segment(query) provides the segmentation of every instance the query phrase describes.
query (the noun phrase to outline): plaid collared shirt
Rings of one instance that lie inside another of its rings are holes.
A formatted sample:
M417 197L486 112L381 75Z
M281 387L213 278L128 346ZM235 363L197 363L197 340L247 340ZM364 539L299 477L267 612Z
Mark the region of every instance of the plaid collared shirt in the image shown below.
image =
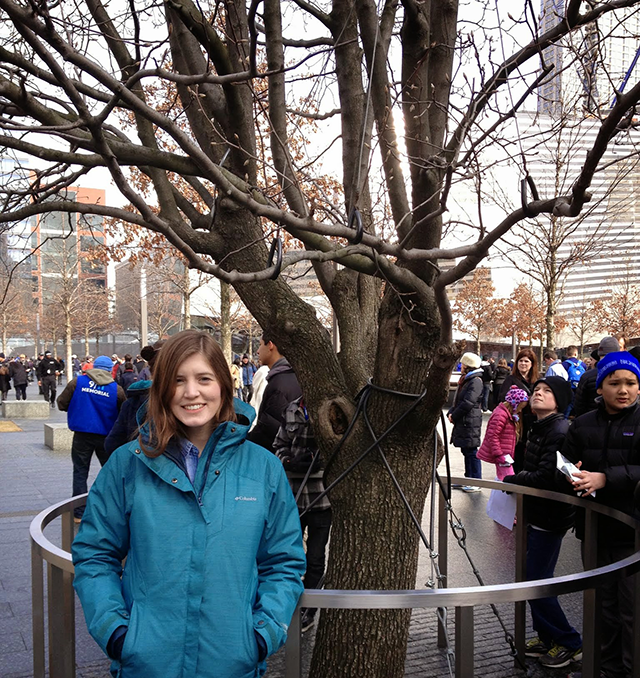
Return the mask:
M281 426L274 442L276 454L281 460L306 452L314 454L317 450L314 434L305 408L301 397L289 405L285 411L284 422ZM303 511L324 491L323 476L323 470L311 473L297 500L298 511ZM287 471L287 476L294 495L297 496L306 474L302 473ZM312 507L311 511L318 511L330 508L330 503L326 494Z

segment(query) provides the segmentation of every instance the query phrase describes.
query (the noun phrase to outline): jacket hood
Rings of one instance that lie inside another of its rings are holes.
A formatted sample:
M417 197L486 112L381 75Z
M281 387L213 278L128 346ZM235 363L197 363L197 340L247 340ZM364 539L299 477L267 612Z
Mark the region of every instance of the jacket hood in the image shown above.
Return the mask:
M152 384L152 380L139 380L134 382L128 387L126 392L128 397L135 396L143 396L147 394Z
M278 374L289 372L293 372L293 369L287 359L283 357L277 361L269 371L266 377L267 381Z
M109 372L102 369L96 368L98 369L93 368L86 371L87 376L92 380L98 385L105 385L113 382L114 380Z

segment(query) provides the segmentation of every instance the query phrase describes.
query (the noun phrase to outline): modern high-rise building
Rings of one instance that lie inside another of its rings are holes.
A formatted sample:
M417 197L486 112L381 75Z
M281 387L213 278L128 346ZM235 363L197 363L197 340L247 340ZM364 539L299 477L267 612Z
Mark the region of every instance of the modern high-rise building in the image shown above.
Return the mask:
M556 238L559 245L556 265L566 270L562 288L558 290L558 308L561 314L569 314L573 308L583 306L586 301L610 294L623 274L631 277L630 284L640 284L640 201L638 197L640 182L640 165L637 155L640 132L630 131L619 134L605 151L589 190L591 198L577 218L542 216L522 227L524 233L533 233L548 240ZM527 165L541 198L563 195L570 196L573 185L595 140L600 127L599 119L564 119L560 126L554 116L522 113L518 117L518 127L529 159Z
M45 214L32 216L19 222L5 226L0 235L0 255L1 273L6 276L10 273L12 281L22 280L23 286L33 298L33 329L28 329L37 341L44 315L58 306L62 288L66 287L65 294L75 294L82 282L90 282L92 287L105 289L107 281L106 267L95 249L105 243L103 218L99 216L54 211ZM28 160L9 156L0 156L0 180L3 188L8 192L13 189L24 191L32 177ZM62 196L86 204L105 204L105 190L76 187L69 187Z
M538 111L556 116L562 112L572 109L595 114L611 107L615 98L614 88L620 91L637 81L640 74L640 11L636 6L602 14L598 21L568 35L564 40L545 49L542 56L542 65L554 67L538 89ZM566 0L541 0L540 34L555 26L565 13ZM596 6L595 0L588 0L581 5L581 12L588 11L589 5Z
M106 266L97 253L97 248L105 244L104 225L102 216L54 211L38 216L32 221L29 245L30 251L30 265L34 290L34 295L41 318L48 302L55 298L62 285L70 284L77 287L83 282L89 282L97 288L105 288L107 281ZM66 189L65 195L68 199L87 204L105 204L105 190L74 187Z
M519 120L524 139L536 136L537 151L528 167L542 195L553 195L559 187L568 193L595 141L601 122L615 103L617 94L635 85L640 77L640 9L631 7L604 14L593 24L570 34L561 42L544 50L541 64L554 67L538 90L538 116L520 115ZM563 220L561 228L570 233L559 253L563 259L574 258L577 262L570 266L559 302L560 313L565 313L595 297L609 295L623 274L631 284L640 284L640 208L636 197L640 184L640 168L636 159L640 135L632 129L616 135L603 157L590 189L593 198L576 220ZM551 28L565 13L565 0L542 0L540 26L542 33ZM583 12L598 3L589 0L580 7ZM580 262L580 248L590 250ZM539 143L540 134L547 137L548 143Z

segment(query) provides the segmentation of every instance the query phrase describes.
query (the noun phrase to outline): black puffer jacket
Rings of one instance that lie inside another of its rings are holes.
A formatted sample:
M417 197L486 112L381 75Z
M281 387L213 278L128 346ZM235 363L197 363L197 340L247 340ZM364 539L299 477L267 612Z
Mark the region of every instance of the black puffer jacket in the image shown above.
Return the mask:
M24 385L28 383L27 369L25 365L20 361L12 361L9 366L9 377L13 380L14 386Z
M143 422L146 415L146 404L148 400L152 382L148 380L140 380L130 385L126 392L127 399L122 405L117 419L104 442L105 450L109 455L119 447L131 441L138 433L139 425Z
M515 385L520 389L525 390L530 396L532 392L533 384L521 378L522 377L511 374L506 377L502 383L499 394L499 402L503 402L507 393L511 387Z
M596 491L595 501L630 514L634 513L634 490L640 479L640 405L637 403L613 415L607 413L601 399L597 400L597 409L581 416L574 420L566 437L563 452L566 458L575 463L582 461L583 470L605 473L606 486ZM632 544L634 540L633 530L610 518L598 516L598 543L622 545ZM581 540L584 536L584 510L578 510L576 516L576 533Z
M483 370L479 368L467 373L459 382L453 405L447 414L451 416L454 425L451 437L451 443L455 446L461 448L471 448L480 446L482 419L482 413L481 406L483 386L482 376Z
M285 358L280 358L272 367L266 377L267 383L259 410L256 427L248 434L247 439L275 453L274 442L283 419L284 412L289 404L300 397L302 393L299 383L292 367Z
M510 370L506 367L502 366L498 366L495 371L495 374L493 386L493 395L492 399L494 404L494 408L498 406L502 401L499 399L502 388L505 381L511 374Z
M524 455L524 469L515 475L507 476L503 481L530 487L557 491L556 468L556 452L562 449L564 440L570 424L562 414L553 414L543 419L534 421L530 426ZM574 519L574 507L550 500L534 497L525 497L527 523L545 530L563 532L572 527Z
M597 374L597 368L594 367L584 373L581 377L576 390L573 409L572 413L576 418L588 412L596 409L596 404L597 390L596 386Z

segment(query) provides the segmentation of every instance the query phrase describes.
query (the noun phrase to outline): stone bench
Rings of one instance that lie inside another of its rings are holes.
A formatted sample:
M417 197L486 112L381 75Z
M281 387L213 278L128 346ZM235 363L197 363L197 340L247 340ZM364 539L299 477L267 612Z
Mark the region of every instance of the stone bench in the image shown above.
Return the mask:
M45 446L55 451L63 451L70 452L72 447L73 435L73 431L69 430L66 423L44 423L44 442Z
M45 419L49 418L51 409L50 404L43 400L7 400L2 403L2 417L12 419Z

